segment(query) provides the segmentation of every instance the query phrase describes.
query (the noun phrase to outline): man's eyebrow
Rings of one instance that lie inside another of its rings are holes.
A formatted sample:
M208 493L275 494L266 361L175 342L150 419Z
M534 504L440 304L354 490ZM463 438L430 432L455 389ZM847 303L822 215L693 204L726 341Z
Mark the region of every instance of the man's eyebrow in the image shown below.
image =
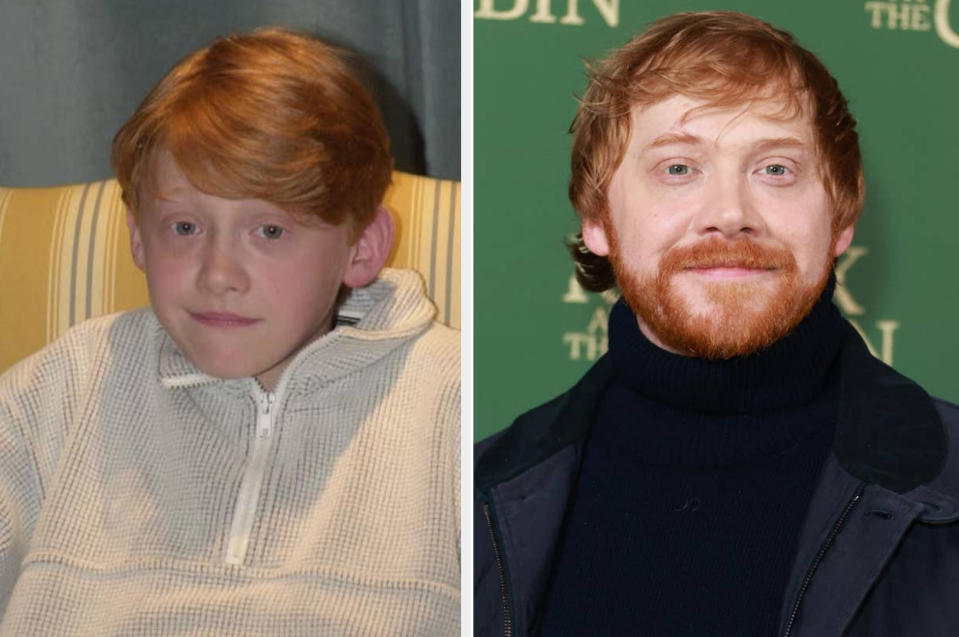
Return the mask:
M771 149L784 147L789 148L804 148L809 147L809 143L795 137L782 137L778 138L773 138L762 140L756 147L757 152Z
M642 149L644 151L665 146L674 145L697 145L702 144L704 140L698 136L689 134L673 133L664 133L653 140ZM764 151L772 148L789 147L795 148L800 147L808 147L808 143L796 137L779 137L777 138L770 138L761 140L755 147L757 151Z
M691 134L669 133L665 133L657 137L643 148L643 151L664 146L685 144L686 145L697 145L703 142L702 138Z

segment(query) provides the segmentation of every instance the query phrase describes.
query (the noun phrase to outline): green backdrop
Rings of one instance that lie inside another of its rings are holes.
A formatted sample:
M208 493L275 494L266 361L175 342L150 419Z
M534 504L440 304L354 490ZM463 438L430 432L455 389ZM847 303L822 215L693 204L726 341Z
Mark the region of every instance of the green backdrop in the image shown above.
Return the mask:
M612 0L474 0L474 142L475 436L478 440L508 425L519 413L556 395L572 384L605 349L606 314L614 298L585 293L571 283L572 266L562 243L565 235L579 228L566 194L570 140L567 130L586 82L581 58L597 58L631 38L654 19L675 11L729 9L747 12L793 32L802 44L820 56L837 78L858 120L866 173L867 199L853 245L836 269L844 285L836 299L844 313L858 325L876 354L941 397L959 403L959 286L956 282L959 218L959 0L921 0L882 2L866 0L808 0L800 4L747 0L720 3Z

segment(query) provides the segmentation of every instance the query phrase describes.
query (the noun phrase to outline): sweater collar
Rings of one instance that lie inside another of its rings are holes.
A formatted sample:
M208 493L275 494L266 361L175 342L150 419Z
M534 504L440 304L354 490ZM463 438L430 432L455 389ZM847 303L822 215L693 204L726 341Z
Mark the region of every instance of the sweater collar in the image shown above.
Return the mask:
M367 286L350 290L338 309L336 326L333 330L301 349L285 369L277 386L277 393L295 378L297 383L289 389L295 393L309 393L317 386L371 364L414 336L427 329L435 316L435 308L424 294L422 282L417 273L410 270L384 269L376 280ZM218 383L226 392L247 395L256 381L251 378L221 379L203 373L184 355L157 321L158 373L160 383L169 388L188 387Z
M832 276L817 302L792 332L769 347L749 355L713 361L671 353L651 343L639 330L635 316L622 299L611 309L609 325L609 353L620 380L641 395L678 408L710 412L747 413L806 404L822 393L840 348L843 331L843 320L831 300L835 282Z

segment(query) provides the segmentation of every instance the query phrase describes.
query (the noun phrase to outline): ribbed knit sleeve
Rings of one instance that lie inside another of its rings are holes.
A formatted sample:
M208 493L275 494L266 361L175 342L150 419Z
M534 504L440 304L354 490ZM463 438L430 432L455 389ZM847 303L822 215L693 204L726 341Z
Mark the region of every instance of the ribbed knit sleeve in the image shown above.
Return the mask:
M16 580L29 536L29 530L42 498L37 472L24 440L21 421L17 418L15 406L8 404L0 397L0 486L0 614L4 609Z
M88 394L91 376L89 367L102 343L103 328L113 317L73 329L54 344L18 363L0 376L0 503L0 617L18 577L21 563L44 501L44 495L55 471L72 422Z

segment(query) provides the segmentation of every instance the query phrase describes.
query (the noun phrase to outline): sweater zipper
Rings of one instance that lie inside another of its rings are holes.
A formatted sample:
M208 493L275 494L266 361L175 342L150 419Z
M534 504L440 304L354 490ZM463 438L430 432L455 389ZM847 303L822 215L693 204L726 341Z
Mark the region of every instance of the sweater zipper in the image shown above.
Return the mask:
M487 522L490 537L495 557L500 580L501 598L503 604L504 622L504 633L505 637L511 637L512 633L512 621L510 604L503 561L495 533L491 510L488 502L483 502L483 509Z
M844 509L820 548L802 581L797 598L784 630L783 637L789 637L798 615L801 603L811 579L834 540L840 531L851 512L861 499L864 485L860 484L853 496Z
M273 410L274 394L264 392L258 388L253 391L257 409L256 426L252 450L241 483L236 502L225 559L227 564L240 565L245 561L258 502L267 466L267 460L273 432Z

